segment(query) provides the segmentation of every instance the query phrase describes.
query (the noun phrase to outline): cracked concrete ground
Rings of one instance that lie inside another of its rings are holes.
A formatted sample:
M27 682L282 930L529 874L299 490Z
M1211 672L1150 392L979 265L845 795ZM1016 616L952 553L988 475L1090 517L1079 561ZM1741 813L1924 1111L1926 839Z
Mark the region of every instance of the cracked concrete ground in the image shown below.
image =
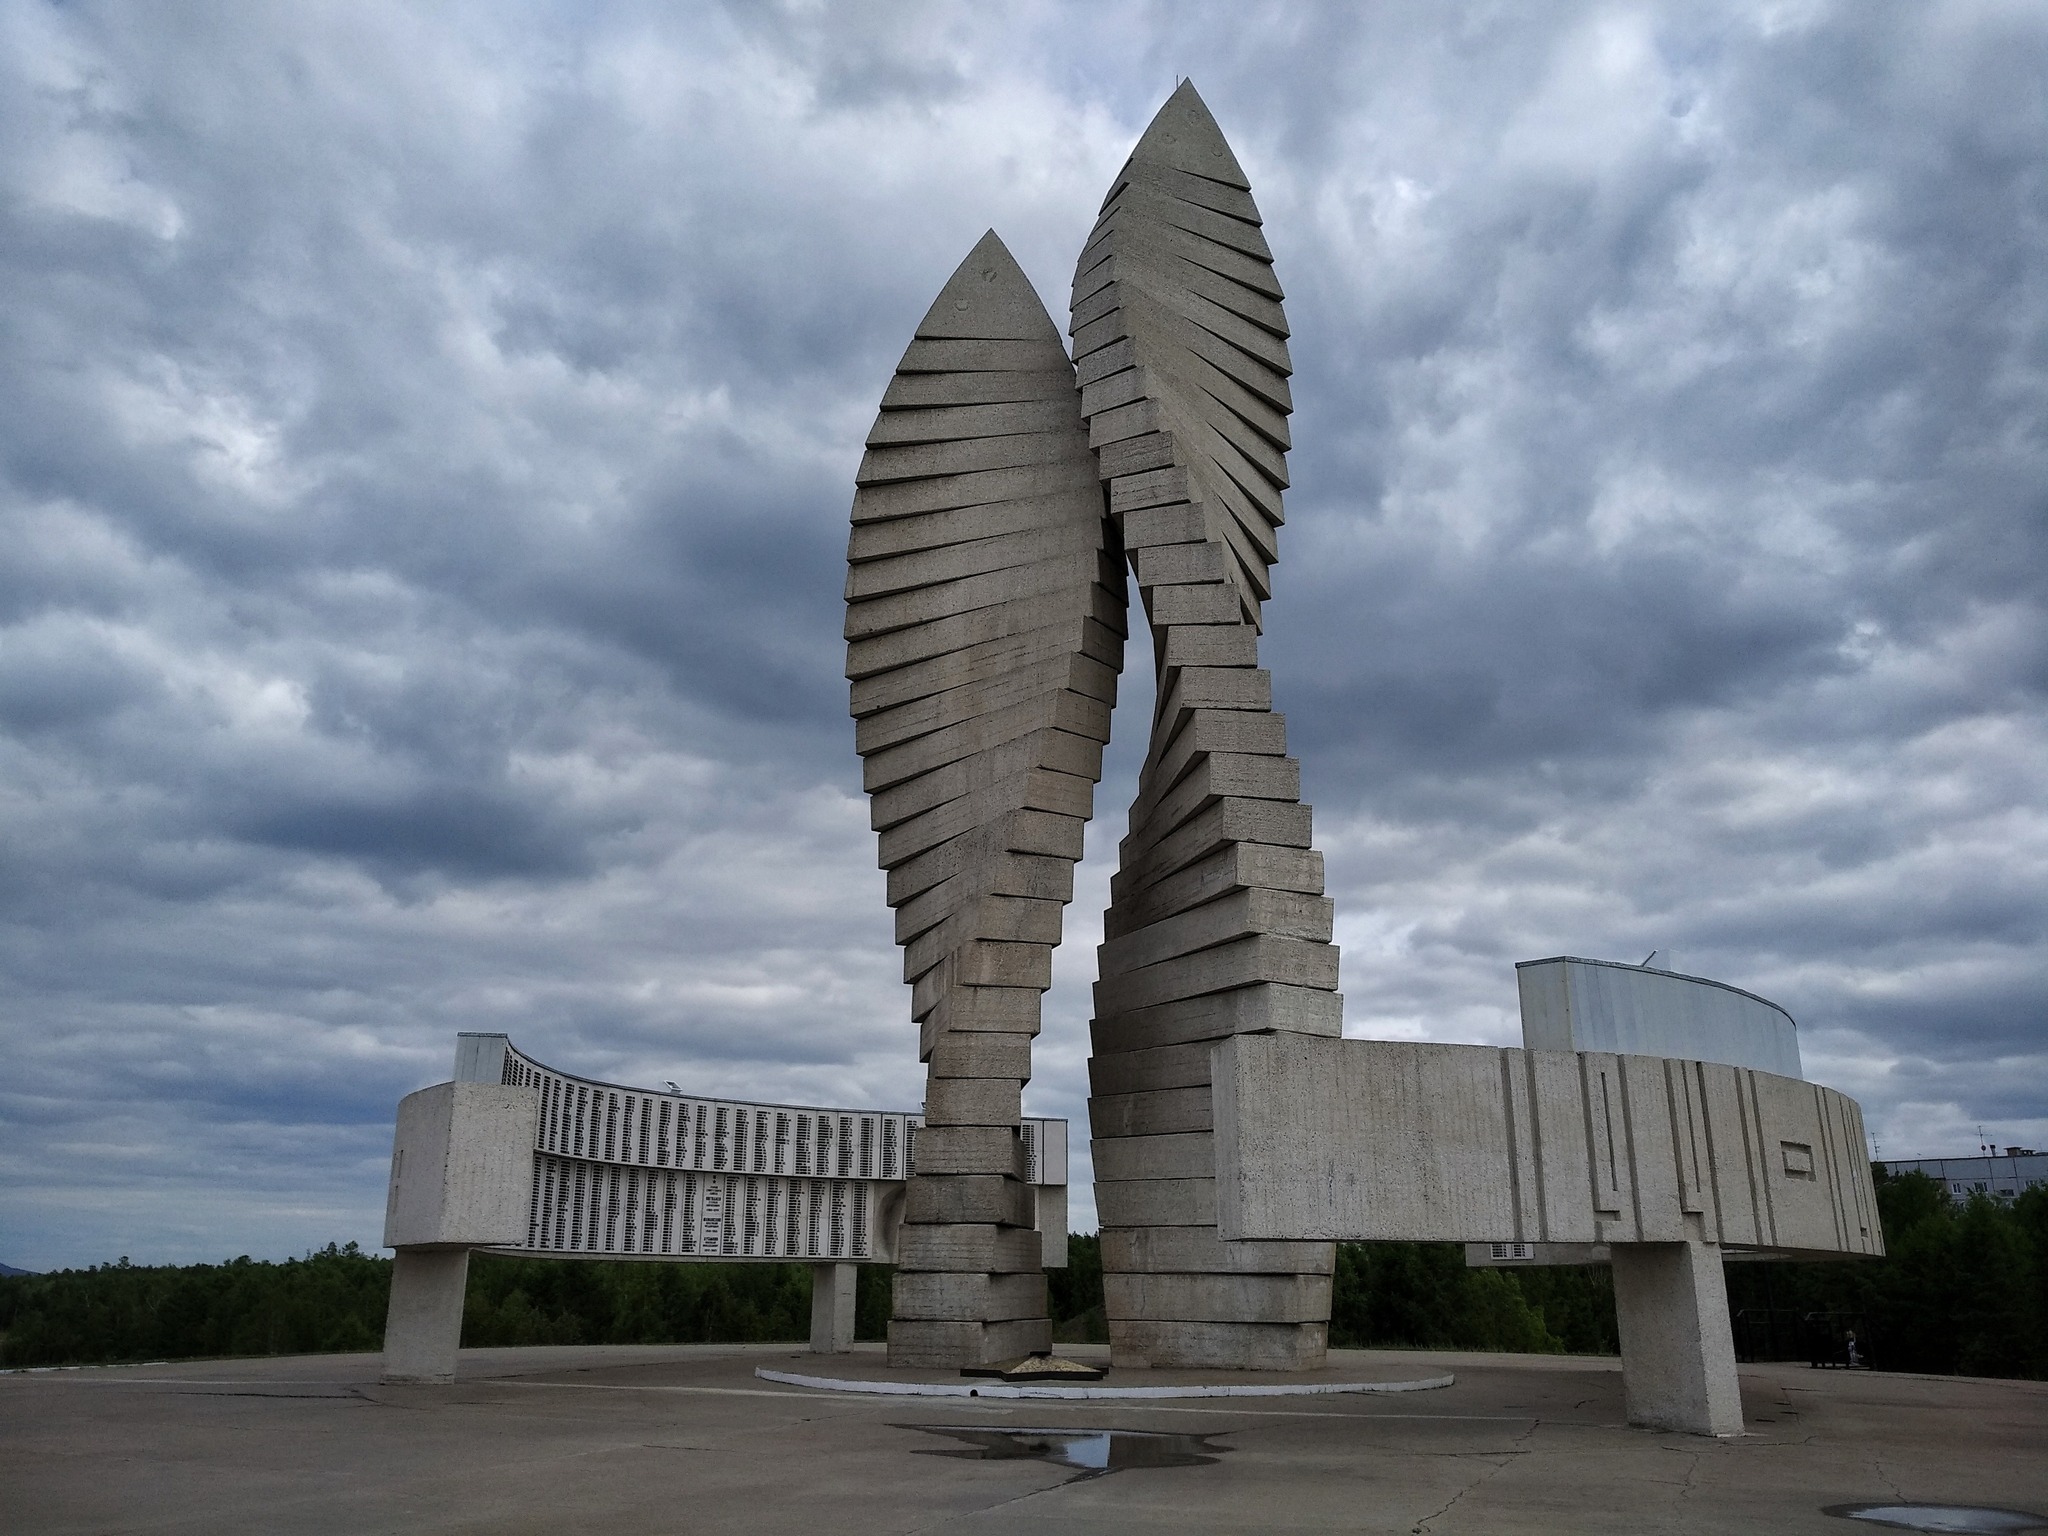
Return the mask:
M1617 1363L1605 1360L1394 1352L1337 1356L1363 1377L1458 1375L1452 1388L1397 1396L1110 1404L861 1398L767 1385L753 1368L811 1359L785 1346L469 1351L455 1387L382 1387L373 1355L213 1362L0 1376L0 1522L8 1532L756 1532L905 1533L1305 1531L1392 1533L1869 1531L1821 1513L1823 1506L1899 1498L2048 1510L2048 1385L1755 1366L1741 1372L1749 1435L1724 1443L1624 1428ZM1044 1461L963 1459L959 1441L921 1433L917 1425L1163 1430L1208 1436L1215 1464L1082 1475Z

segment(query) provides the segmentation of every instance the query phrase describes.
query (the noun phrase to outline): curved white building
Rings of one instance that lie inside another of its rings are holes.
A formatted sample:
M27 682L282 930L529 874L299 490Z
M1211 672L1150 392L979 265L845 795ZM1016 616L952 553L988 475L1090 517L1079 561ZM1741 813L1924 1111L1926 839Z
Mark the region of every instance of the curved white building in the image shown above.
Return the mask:
M819 1108L706 1098L606 1083L549 1068L521 1052L502 1034L459 1035L456 1080L530 1087L538 1093L539 1107L526 1235L517 1245L493 1245L496 1251L583 1257L666 1259L892 1261L905 1181L913 1170L921 1114ZM1065 1203L1065 1122L1027 1118L1021 1123L1028 1179L1044 1205ZM1047 1241L1064 1246L1064 1223Z
M1694 1060L1755 1069L1790 1078L1804 1078L1795 1021L1781 1006L1726 983L1638 965L1565 956L1516 964L1524 1047L1531 1050L1593 1051Z

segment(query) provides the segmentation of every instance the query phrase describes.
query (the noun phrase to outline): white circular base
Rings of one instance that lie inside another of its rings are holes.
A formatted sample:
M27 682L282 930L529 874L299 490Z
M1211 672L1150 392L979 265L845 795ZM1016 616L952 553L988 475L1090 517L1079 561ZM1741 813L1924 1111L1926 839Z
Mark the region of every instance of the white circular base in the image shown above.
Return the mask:
M1062 1385L1050 1383L923 1383L842 1379L757 1368L754 1374L761 1380L819 1390L873 1395L966 1398L1094 1400L1140 1400L1249 1397L1281 1397L1350 1394L1389 1394L1447 1388L1455 1382L1454 1374L1406 1381L1364 1382L1320 1382L1261 1384L1188 1384L1151 1386Z

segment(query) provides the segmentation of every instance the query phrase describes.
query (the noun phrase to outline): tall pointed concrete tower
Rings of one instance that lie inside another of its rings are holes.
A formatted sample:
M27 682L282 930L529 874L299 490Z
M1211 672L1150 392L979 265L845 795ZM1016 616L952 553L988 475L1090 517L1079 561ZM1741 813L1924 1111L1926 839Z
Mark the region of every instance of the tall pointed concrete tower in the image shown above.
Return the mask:
M1222 1242L1217 1235L1209 1052L1218 1040L1249 1031L1339 1035L1338 956L1310 815L1258 655L1259 624L1282 519L1290 368L1281 293L1246 176L1191 82L1163 106L1114 182L1076 270L1071 331L1088 433L1152 631L1159 677L1151 741L1112 890L1095 998L1090 1112L1108 1320L1118 1364L1292 1369L1320 1364L1326 1352L1333 1246L1322 1242Z
M929 1077L923 1130L916 1139L889 1332L892 1363L938 1367L996 1362L1051 1345L1040 1247L1020 1130L1021 1092L1089 814L1121 667L1127 593L1069 362L1056 326L1005 246L990 231L957 269L920 325L885 395L858 478L849 551L846 635L856 738Z

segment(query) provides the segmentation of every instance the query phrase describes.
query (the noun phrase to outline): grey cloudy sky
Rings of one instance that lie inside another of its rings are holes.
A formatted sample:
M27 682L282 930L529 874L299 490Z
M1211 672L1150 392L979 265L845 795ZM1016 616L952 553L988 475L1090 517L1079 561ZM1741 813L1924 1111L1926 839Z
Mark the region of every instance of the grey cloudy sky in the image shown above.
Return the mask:
M1295 477L1266 645L1337 896L1350 1033L1505 1043L1516 1038L1513 961L1564 952L1636 961L1651 950L1783 1002L1799 1020L1809 1075L1858 1095L1888 1156L2048 1141L2048 813L2048 9L2024 3L945 5L0 4L0 1259L26 1266L288 1254L330 1240L377 1241L394 1101L447 1073L456 1029L497 1028L564 1069L755 1098L914 1106L921 1084L840 682L844 526L861 441L908 332L960 257L993 224L1063 320L1071 265L1112 174L1179 74L1195 77L1255 183L1296 331ZM1140 646L1026 1104L1085 1124L1085 1021L1100 908L1150 700Z

